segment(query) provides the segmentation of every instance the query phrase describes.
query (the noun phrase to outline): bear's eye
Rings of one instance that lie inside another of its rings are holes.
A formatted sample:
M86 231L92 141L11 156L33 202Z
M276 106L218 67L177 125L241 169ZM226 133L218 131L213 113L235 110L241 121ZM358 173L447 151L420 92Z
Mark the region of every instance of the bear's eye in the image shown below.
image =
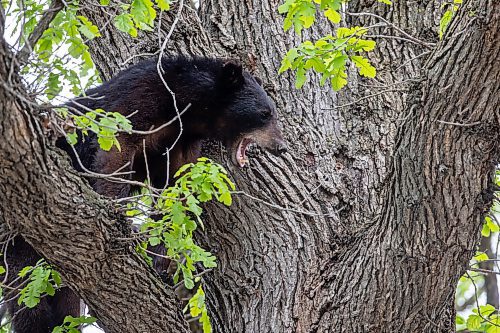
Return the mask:
M262 112L262 117L265 119L267 119L271 117L272 113L273 112L269 109L264 109Z

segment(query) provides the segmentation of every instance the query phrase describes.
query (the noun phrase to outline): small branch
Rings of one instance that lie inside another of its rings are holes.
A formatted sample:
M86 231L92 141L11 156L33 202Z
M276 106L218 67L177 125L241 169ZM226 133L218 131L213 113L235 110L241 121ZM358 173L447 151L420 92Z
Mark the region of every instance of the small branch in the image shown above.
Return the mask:
M40 38L45 30L47 29L52 21L58 13L64 7L62 2L59 0L53 0L50 5L48 9L45 11L37 25L33 31L29 36L22 49L18 52L17 57L20 63L25 63L31 53L34 46Z
M470 272L471 271L487 274L493 274L500 275L500 272L498 272L490 270L478 268L469 268Z
M352 102L345 104L333 107L334 108L322 108L322 110L333 110L344 107L350 106L358 103L363 100L383 94L389 92L404 92L409 91L406 89L386 89L388 90L383 90L373 94L362 97Z
M408 38L403 38L404 40L408 40L414 42L414 43L422 45L428 48L433 46L436 44L423 41L413 36L406 32L402 29L390 22L384 18L376 14L365 12L356 13L352 13L348 12L347 14L353 16L369 16L374 17L380 20L386 24L387 25L394 28L394 29L402 34Z
M463 123L449 122L441 120L437 120L435 121L443 124L457 126L466 127L470 127L479 125L483 122L480 121L471 123Z
M473 279L467 271L466 273L467 277L468 277L473 285L474 289L474 293L476 304L477 312L480 317L485 321L497 327L500 327L498 324L494 323L488 319L483 316L481 312L478 297L478 289Z
M417 42L411 39L403 37L390 35L382 35L378 34L380 35L366 35L363 37L372 38L377 38L394 39L404 41L415 44L419 45L423 45L428 48L430 48L435 45L433 43L431 46L423 44L421 43L423 42Z
M336 217L338 213L342 211L345 207L345 206L337 210L333 213L327 214L323 213L319 213L291 208L280 206L276 204L274 204L263 199L253 196L243 191L232 191L231 194L242 195L267 206L278 210L296 213L301 214L308 216L317 216L332 217Z
M180 115L175 94L168 85L163 75L162 61L164 52L174 30L180 18L184 5L184 0L180 0L179 7L171 27L161 46L160 51L158 58L157 65L157 71L160 78L165 87L172 97L175 111L179 120L179 134L170 147L167 147L165 153L163 154L167 156L167 168L166 172L167 178L165 185L165 189L168 186L170 174L170 152L175 146L183 133L183 124ZM161 22L158 23L161 25Z
M427 55L431 53L431 51L425 51L414 57L408 60L401 65L396 68L395 71L396 71L410 63L419 58L423 56Z

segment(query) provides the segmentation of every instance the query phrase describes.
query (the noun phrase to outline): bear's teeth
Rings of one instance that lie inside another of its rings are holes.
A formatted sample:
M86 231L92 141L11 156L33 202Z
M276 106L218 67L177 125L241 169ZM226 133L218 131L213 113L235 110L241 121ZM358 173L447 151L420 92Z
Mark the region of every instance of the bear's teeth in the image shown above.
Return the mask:
M239 160L238 158L238 163L240 167L243 167L250 161L246 158L240 158Z

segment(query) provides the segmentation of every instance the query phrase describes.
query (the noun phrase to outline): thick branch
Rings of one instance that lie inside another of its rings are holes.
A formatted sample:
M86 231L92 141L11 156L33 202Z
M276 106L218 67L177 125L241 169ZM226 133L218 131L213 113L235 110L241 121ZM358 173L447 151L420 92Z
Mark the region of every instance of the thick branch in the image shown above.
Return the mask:
M7 82L12 58L4 44L0 44L0 219L0 224L19 232L30 244L61 272L65 282L84 299L111 332L156 332L160 327L173 332L188 332L187 325L171 290L167 290L154 273L135 252L131 244L117 242L115 238L129 235L130 227L123 218L110 210L108 203L104 202L77 176L67 171L70 167L68 161L44 141L44 135L39 122L33 115L29 101L24 97L19 78L14 70L11 76L11 81Z

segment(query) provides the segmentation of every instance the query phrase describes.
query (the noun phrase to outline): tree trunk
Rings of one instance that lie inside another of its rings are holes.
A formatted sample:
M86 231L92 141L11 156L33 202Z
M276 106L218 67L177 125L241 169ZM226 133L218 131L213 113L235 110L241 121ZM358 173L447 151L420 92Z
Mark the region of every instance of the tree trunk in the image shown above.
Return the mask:
M310 216L272 208L247 198L237 201L231 210L210 207L207 242L220 260L219 269L207 277L213 318L219 332L407 332L452 331L454 327L454 288L477 244L483 215L491 203L491 176L499 151L499 3L479 1L474 9L479 17L471 23L467 13L473 4L469 2L450 28L446 40L438 44L424 65L425 56L412 60L433 44L410 43L395 39L379 39L378 50L371 59L379 70L378 81L353 80L345 92L336 95L328 88L318 88L317 79L300 90L293 89L290 76L276 77L280 58L297 41L291 34L282 32L281 18L276 13L277 1L209 1L203 2L204 23L213 39L229 41L225 45L228 52L255 60L277 103L291 152L282 159L261 156L252 159L253 165L250 169L233 173L239 188L269 202L311 212ZM425 40L435 28L436 5L429 1L417 2L398 2L386 9L385 18L420 39ZM380 13L382 6L371 1L352 1L348 11ZM329 32L330 26L324 24L315 28L304 39L318 37ZM351 22L370 26L378 20L371 18ZM385 27L375 33L382 35L395 32Z

